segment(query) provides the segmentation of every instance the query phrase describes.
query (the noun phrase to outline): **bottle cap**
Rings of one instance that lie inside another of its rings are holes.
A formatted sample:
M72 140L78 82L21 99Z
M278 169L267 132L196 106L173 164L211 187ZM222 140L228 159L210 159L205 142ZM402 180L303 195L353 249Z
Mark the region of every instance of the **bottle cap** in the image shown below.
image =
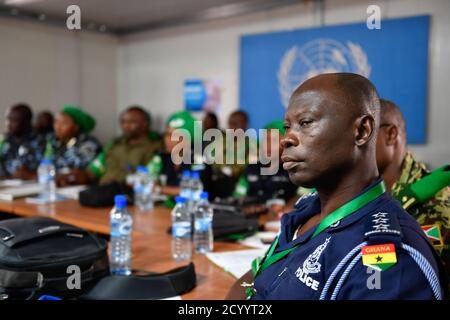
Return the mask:
M43 165L49 165L53 164L53 161L50 159L45 159L41 160L40 164Z
M127 203L127 200L125 195L117 195L114 197L114 201L115 205L118 209L122 209L126 207Z
M181 196L177 196L176 199L175 198L177 204L184 204L186 202L186 198Z
M209 196L208 192L204 191L200 194L200 199L205 199L207 200Z
M197 179L201 176L200 175L199 171L192 171L191 176L193 178Z
M136 171L137 173L141 173L148 174L149 172L148 168L145 166L140 165L136 167Z
M182 177L190 177L191 176L191 172L188 170L184 170L182 173Z

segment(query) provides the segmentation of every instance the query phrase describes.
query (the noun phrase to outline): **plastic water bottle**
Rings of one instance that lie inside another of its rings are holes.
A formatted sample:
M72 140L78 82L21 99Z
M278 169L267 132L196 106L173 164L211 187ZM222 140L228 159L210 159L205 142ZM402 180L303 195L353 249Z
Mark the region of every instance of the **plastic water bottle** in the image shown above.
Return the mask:
M172 255L174 259L178 261L189 260L191 259L191 216L187 208L186 203L186 198L179 196L176 199L176 205L172 211Z
M192 200L191 206L192 210L195 207L196 203L200 201L200 197L203 191L203 185L200 179L200 175L199 171L192 171L191 176L190 186L191 194L191 202Z
M180 196L186 199L186 200L190 200L191 196L191 185L190 181L191 179L191 175L190 171L186 170L185 169L182 173L182 177L180 183Z
M194 229L194 243L196 252L204 254L213 250L213 230L212 226L213 216L213 209L210 205L208 201L208 192L201 192L200 200L197 204L194 211L195 226Z
M143 166L138 166L136 170L136 176L134 182L133 191L134 189L135 205L140 211L144 211L153 209L153 201L152 196L153 184L153 180L149 173L148 167Z
M43 189L41 195L42 198L50 202L54 202L56 199L56 189L55 176L56 172L52 160L49 159L45 159L40 162L38 169L38 183L42 185Z
M131 215L127 209L127 201L125 195L116 195L114 201L115 201L115 205L110 214L110 248L111 252L110 257L110 270L111 274L120 275L131 275L131 237L133 220Z

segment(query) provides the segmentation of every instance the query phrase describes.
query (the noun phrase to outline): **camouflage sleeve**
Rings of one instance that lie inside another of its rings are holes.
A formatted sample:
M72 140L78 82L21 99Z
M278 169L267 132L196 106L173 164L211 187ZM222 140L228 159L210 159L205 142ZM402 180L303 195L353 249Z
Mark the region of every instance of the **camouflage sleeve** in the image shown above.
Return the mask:
M436 194L435 197L420 205L408 208L407 210L418 222L435 249L439 253L441 257L448 275L450 276L450 188L446 187Z

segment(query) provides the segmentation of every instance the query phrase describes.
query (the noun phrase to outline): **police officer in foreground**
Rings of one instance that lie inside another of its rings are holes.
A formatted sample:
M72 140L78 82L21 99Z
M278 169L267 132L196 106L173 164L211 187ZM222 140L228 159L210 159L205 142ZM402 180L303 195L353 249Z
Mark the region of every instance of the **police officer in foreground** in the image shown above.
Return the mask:
M405 209L416 219L443 261L448 276L450 276L450 186L450 172L447 165L431 172L427 168L424 163L417 161L411 152L407 150L406 127L404 119L400 109L392 102L381 98L380 127L377 140L377 162L379 170L382 175L388 189L396 199L400 201Z
M369 80L359 75L347 73L337 73L320 75L306 81L293 92L285 118L286 135L282 141L284 149L282 156L283 166L295 184L314 188L318 191L300 199L295 206L296 210L282 217L281 233L272 244L264 258L255 260L252 264L252 270L241 278L231 289L227 298L275 299L441 299L447 296L442 266L435 252L417 223L387 192L383 181L379 176L375 152L380 106L376 90Z

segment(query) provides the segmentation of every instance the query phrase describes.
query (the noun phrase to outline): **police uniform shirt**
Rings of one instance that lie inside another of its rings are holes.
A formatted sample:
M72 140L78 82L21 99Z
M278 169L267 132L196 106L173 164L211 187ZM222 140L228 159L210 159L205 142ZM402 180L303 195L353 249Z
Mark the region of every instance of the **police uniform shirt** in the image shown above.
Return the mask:
M55 165L58 170L63 169L84 168L88 166L102 150L101 144L99 143L97 139L87 134L82 133L77 136L72 138L66 143L56 139L52 138L53 157L54 159Z
M372 272L359 260L344 279L335 299L435 299L432 288L424 273L410 255L401 247L401 243L411 246L426 259L434 272L439 276L437 262L432 248L416 221L401 208L400 204L386 192L377 198L309 240L315 228L312 228L292 241L298 227L320 211L320 201L316 193L304 197L296 205L297 210L283 216L281 223L281 232L276 253L297 245L300 245L286 257L271 265L256 277L254 285L256 292L252 299L319 299L326 283L330 278L334 280L329 286L325 299L330 299L347 266L343 267L335 277L330 277L338 265L350 251L365 241L370 245L376 243L394 243L398 262L387 270L379 272L379 288L371 286L369 277L373 276ZM387 230L397 229L402 236L394 236L390 233L383 233L383 228ZM442 283L438 289L442 292ZM368 190L374 183L363 191ZM368 238L365 234L372 234Z
M4 139L0 138L0 176L10 176L16 172L20 167L25 166L28 170L35 171L39 164L40 158L45 150L45 140L39 139L33 131L31 131L20 140L9 134L5 135Z

